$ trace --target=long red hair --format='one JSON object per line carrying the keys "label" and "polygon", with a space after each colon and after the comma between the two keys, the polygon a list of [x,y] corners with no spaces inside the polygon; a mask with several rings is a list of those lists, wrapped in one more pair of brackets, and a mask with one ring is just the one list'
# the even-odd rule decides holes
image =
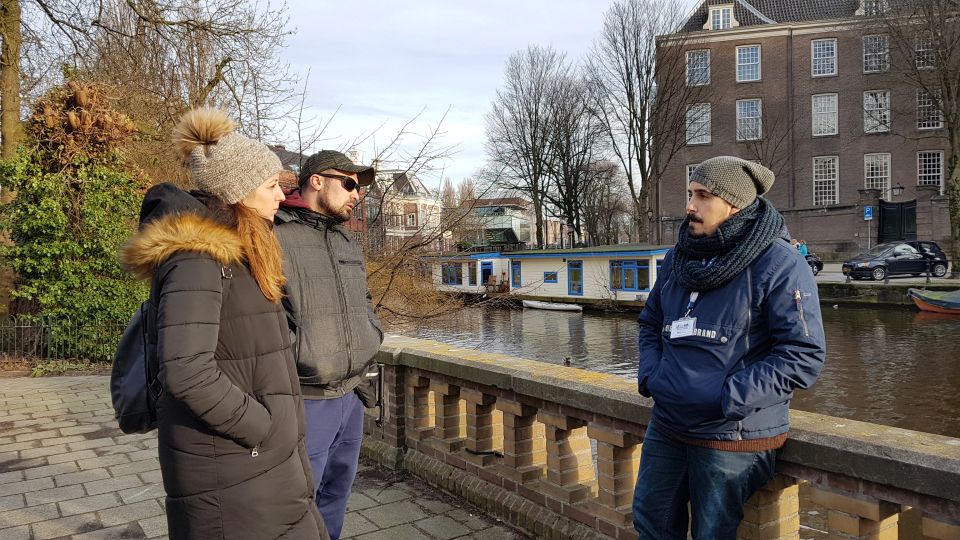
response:
{"label": "long red hair", "polygon": [[232,205],[236,218],[236,228],[243,244],[246,257],[249,264],[251,273],[265,297],[275,303],[279,302],[283,295],[283,286],[286,281],[282,271],[282,252],[273,230],[271,222],[263,218],[254,210],[240,203]]}

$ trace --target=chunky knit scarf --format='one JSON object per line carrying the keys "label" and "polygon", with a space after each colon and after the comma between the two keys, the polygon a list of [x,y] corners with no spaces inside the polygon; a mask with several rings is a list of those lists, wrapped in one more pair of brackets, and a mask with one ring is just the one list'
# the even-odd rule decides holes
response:
{"label": "chunky knit scarf", "polygon": [[707,291],[724,285],[745,269],[773,242],[784,235],[784,219],[768,200],[758,197],[755,202],[724,222],[715,234],[707,237],[691,237],[688,233],[689,218],[680,225],[679,240],[674,251],[671,269],[681,286],[690,291]]}

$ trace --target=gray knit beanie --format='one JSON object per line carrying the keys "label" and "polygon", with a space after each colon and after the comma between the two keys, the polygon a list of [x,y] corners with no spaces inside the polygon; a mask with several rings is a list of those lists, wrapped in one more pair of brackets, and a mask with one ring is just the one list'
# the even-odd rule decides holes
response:
{"label": "gray knit beanie", "polygon": [[235,125],[223,111],[210,108],[197,108],[185,114],[173,131],[173,140],[189,164],[193,179],[199,189],[211,193],[229,204],[235,204],[252,192],[272,176],[280,172],[283,168],[280,159],[266,145],[234,132]]}
{"label": "gray knit beanie", "polygon": [[689,182],[697,182],[703,185],[715,195],[720,197],[739,209],[745,208],[754,202],[757,196],[767,193],[774,183],[775,177],[773,172],[759,164],[732,156],[719,156],[707,160],[698,165],[690,175]]}

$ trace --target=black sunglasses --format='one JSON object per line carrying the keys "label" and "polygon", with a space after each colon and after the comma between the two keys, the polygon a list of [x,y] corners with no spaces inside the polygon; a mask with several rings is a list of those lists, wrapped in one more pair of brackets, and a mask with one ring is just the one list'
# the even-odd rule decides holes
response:
{"label": "black sunglasses", "polygon": [[356,190],[359,194],[359,186],[358,182],[354,178],[346,176],[339,175],[325,174],[317,174],[322,177],[336,179],[340,181],[343,188],[348,192]]}

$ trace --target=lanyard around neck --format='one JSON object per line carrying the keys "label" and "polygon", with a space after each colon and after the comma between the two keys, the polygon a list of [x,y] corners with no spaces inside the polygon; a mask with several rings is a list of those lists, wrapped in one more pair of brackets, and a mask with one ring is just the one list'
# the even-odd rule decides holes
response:
{"label": "lanyard around neck", "polygon": [[694,291],[690,293],[688,304],[686,309],[686,313],[684,314],[684,318],[689,317],[690,314],[699,296],[699,291]]}

